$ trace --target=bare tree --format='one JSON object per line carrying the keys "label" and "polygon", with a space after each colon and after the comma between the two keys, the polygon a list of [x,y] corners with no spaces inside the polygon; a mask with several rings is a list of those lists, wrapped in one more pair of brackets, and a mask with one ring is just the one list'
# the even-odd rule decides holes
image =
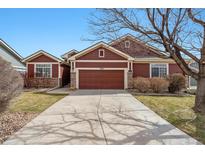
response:
{"label": "bare tree", "polygon": [[13,69],[13,68],[10,63],[6,61],[2,58],[0,56],[0,112],[4,111],[7,107],[9,105],[9,101],[14,97],[18,95],[19,95],[22,90],[24,84],[23,82],[23,78],[20,73]]}
{"label": "bare tree", "polygon": [[[168,53],[168,54],[186,74],[192,77],[197,80],[197,91],[194,108],[196,112],[201,112],[205,113],[205,14],[204,9],[161,9],[155,8],[157,9],[100,9],[95,12],[91,17],[89,21],[93,34],[98,37],[95,39],[112,39],[122,33],[127,32],[132,32],[135,36],[149,45],[156,47],[160,52]],[[200,66],[198,71],[191,69],[188,65],[187,60],[191,60],[195,62]]]}

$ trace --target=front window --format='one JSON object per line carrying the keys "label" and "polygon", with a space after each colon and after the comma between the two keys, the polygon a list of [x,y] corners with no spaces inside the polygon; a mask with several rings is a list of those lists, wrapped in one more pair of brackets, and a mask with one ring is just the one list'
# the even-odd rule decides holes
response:
{"label": "front window", "polygon": [[151,64],[151,77],[164,77],[168,75],[167,72],[167,64]]}
{"label": "front window", "polygon": [[51,76],[51,64],[36,64],[36,77],[43,78],[50,78]]}

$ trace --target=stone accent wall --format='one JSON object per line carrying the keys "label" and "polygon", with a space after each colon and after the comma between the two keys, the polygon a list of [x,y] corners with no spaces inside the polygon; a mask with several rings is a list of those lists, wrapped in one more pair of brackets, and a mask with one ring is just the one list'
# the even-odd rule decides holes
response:
{"label": "stone accent wall", "polygon": [[70,87],[72,88],[76,88],[76,72],[71,72],[70,75]]}
{"label": "stone accent wall", "polygon": [[26,84],[26,86],[29,88],[33,87],[38,88],[50,88],[58,86],[58,78],[28,78],[26,82],[25,80]]}
{"label": "stone accent wall", "polygon": [[127,75],[128,81],[128,89],[134,88],[133,87],[133,72],[132,71],[128,71]]}

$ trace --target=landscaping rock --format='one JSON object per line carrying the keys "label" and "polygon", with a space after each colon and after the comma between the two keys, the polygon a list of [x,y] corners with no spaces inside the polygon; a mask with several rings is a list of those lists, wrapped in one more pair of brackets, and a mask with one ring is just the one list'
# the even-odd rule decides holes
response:
{"label": "landscaping rock", "polygon": [[32,119],[39,114],[35,113],[31,113],[21,112],[7,112],[9,111],[1,113],[0,114],[0,144],[1,144],[11,135],[17,131],[25,125]]}

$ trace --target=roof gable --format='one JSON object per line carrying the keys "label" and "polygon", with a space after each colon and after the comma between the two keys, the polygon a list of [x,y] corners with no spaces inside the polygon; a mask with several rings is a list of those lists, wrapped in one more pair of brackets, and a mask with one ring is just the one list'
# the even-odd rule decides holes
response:
{"label": "roof gable", "polygon": [[[106,48],[102,47],[97,47],[99,48],[96,48],[89,52],[81,56],[76,58],[78,60],[100,60],[98,61],[103,60],[126,60],[128,59],[124,57],[113,52]],[[104,54],[104,56],[103,57],[99,57],[99,51],[102,50],[103,50]]]}
{"label": "roof gable", "polygon": [[[116,48],[135,58],[143,57],[161,57],[163,58],[167,56],[161,53],[156,49],[154,47],[150,46],[139,40],[137,38],[130,34],[127,34],[109,43],[112,47]],[[126,41],[130,41],[130,46],[129,48],[125,48],[125,43]]]}
{"label": "roof gable", "polygon": [[6,49],[8,50],[6,51],[8,51],[15,57],[19,60],[23,59],[22,58],[22,56],[18,53],[4,41],[1,39],[0,40],[0,45]]}
{"label": "roof gable", "polygon": [[93,45],[94,46],[89,47],[84,50],[83,50],[77,54],[69,58],[68,60],[73,60],[77,59],[82,56],[89,53],[90,52],[96,51],[95,50],[95,49],[102,48],[106,49],[124,58],[129,59],[133,59],[133,58],[126,54],[122,52],[121,51],[114,48],[104,42],[100,42]]}
{"label": "roof gable", "polygon": [[[62,60],[46,52],[42,50],[40,50],[23,59],[23,62],[26,62],[37,61],[33,59],[37,59],[38,62],[48,62],[48,60],[50,60],[50,62],[55,62],[53,61],[58,62],[62,62]],[[49,59],[45,60],[45,57],[48,57]]]}
{"label": "roof gable", "polygon": [[74,55],[78,53],[78,51],[74,49],[72,50],[71,50],[67,52],[62,55],[61,54],[61,58],[65,59],[69,58]]}

